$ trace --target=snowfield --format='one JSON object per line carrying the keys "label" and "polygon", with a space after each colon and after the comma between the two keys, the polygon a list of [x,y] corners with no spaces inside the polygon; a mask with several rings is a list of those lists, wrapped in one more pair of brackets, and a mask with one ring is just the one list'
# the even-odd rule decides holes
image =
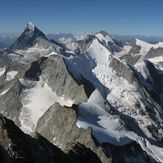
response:
{"label": "snowfield", "polygon": [[[93,130],[93,134],[99,143],[110,143],[116,145],[124,145],[129,143],[132,141],[136,141],[146,153],[159,162],[163,162],[163,148],[156,145],[156,141],[149,130],[148,131],[148,126],[157,126],[157,124],[150,116],[147,109],[145,104],[149,103],[148,99],[147,99],[142,96],[134,85],[129,83],[126,79],[117,75],[109,66],[111,60],[114,56],[95,38],[87,50],[86,54],[80,55],[67,59],[66,63],[69,69],[75,77],[79,80],[81,75],[88,80],[92,82],[97,89],[93,92],[88,101],[79,105],[79,114],[77,123],[78,127],[85,128],[91,127]],[[142,54],[146,54],[152,46],[156,48],[163,45],[162,43],[156,44],[158,45],[145,43],[137,40],[137,44],[140,45],[141,43],[141,50]],[[136,69],[140,71],[143,75],[146,80],[148,73],[146,70],[146,66],[142,58],[141,58],[135,66]],[[123,55],[131,49],[128,45],[121,50],[123,51],[119,53],[118,57]],[[158,116],[159,123],[162,124],[162,118],[160,118],[160,115],[156,108],[153,109],[157,118]],[[160,127],[160,132],[163,132],[163,131]],[[117,57],[114,57],[121,62]],[[122,64],[126,64],[125,62]]]}
{"label": "snowfield", "polygon": [[23,103],[22,111],[21,111],[19,119],[21,123],[21,128],[24,132],[29,133],[33,131],[35,129],[37,122],[39,119],[47,110],[52,105],[56,102],[57,102],[61,105],[71,106],[73,103],[73,101],[67,100],[64,99],[64,97],[60,97],[56,95],[56,93],[51,90],[51,89],[47,84],[47,83],[42,80],[40,76],[40,80],[38,82],[36,81],[32,81],[28,80],[20,79],[20,81],[26,88],[22,94],[22,105]]}
{"label": "snowfield", "polygon": [[136,39],[136,44],[141,47],[140,54],[142,55],[146,55],[148,51],[152,48],[157,49],[155,48],[163,47],[163,42],[160,42],[156,44],[151,44],[138,39]]}
{"label": "snowfield", "polygon": [[115,51],[115,55],[118,57],[120,57],[124,55],[124,54],[128,54],[132,47],[133,46],[127,45],[126,45],[120,50],[122,51],[116,52]]}
{"label": "snowfield", "polygon": [[114,43],[113,38],[112,40],[111,36],[107,35],[105,36],[100,33],[95,34],[95,36],[102,42],[103,41],[107,44],[109,43],[107,42],[111,42]]}
{"label": "snowfield", "polygon": [[93,135],[95,136],[99,143],[110,143],[116,145],[124,145],[129,143],[133,140],[140,144],[141,148],[145,151],[158,162],[163,162],[163,149],[154,145],[151,144],[148,140],[143,137],[139,136],[137,133],[130,131],[126,129],[124,123],[120,118],[120,117],[116,115],[112,115],[111,112],[112,112],[107,103],[103,98],[101,94],[98,90],[95,90],[92,94],[87,102],[79,105],[78,110],[79,108],[79,114],[77,124],[78,127],[86,128],[91,127],[93,130]]}

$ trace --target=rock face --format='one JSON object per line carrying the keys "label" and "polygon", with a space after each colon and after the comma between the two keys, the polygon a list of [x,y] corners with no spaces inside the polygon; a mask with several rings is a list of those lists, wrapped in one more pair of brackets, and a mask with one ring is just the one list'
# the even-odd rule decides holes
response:
{"label": "rock face", "polygon": [[27,135],[22,132],[14,123],[14,122],[0,115],[0,162],[3,163],[56,163],[82,163],[86,162],[91,163],[101,163],[101,162],[95,153],[83,145],[79,143],[71,145],[71,149],[67,154],[62,151],[57,147],[52,144],[39,134],[37,133],[33,133],[32,136]]}
{"label": "rock face", "polygon": [[114,57],[113,57],[111,61],[109,66],[115,71],[118,76],[121,76],[126,79],[129,83],[133,83],[135,77],[133,73],[133,72],[130,67],[118,59]]}
{"label": "rock face", "polygon": [[84,89],[84,86],[79,83],[77,83],[68,71],[63,59],[61,56],[53,56],[42,62],[42,64],[40,66],[42,72],[41,75],[44,81],[47,81],[47,83],[58,96],[63,96],[68,99],[70,99],[76,103],[76,104],[87,100],[87,96]]}
{"label": "rock face", "polygon": [[42,71],[41,71],[40,67],[40,63],[38,61],[34,61],[34,63],[33,61],[29,69],[26,71],[24,77],[25,75],[25,79],[26,78],[35,80],[33,79],[38,80],[39,80],[39,76],[40,76]]}
{"label": "rock face", "polygon": [[88,35],[88,37],[86,39],[77,41],[75,43],[77,44],[77,48],[75,50],[77,54],[81,53],[85,53],[87,49],[88,49],[91,44],[93,40],[94,38],[95,40],[95,36],[93,35]]}
{"label": "rock face", "polygon": [[109,145],[107,144],[103,145],[109,148],[113,161],[113,162],[120,163],[130,162],[133,163],[152,163],[155,161],[149,157],[141,148],[136,142],[132,142],[132,143],[125,145],[121,146],[117,146],[110,144]]}
{"label": "rock face", "polygon": [[[102,163],[117,162],[126,162],[126,160],[128,160],[134,162],[140,157],[142,161],[143,162],[147,162],[151,163],[152,161],[148,156],[141,148],[136,142],[132,142],[126,145],[119,146],[113,145],[108,143],[99,145],[98,144],[96,140],[92,135],[92,130],[91,128],[85,129],[76,127],[77,114],[76,110],[77,110],[76,106],[73,106],[73,108],[63,107],[56,103],[39,119],[36,130],[52,143],[56,145],[62,149],[64,151],[69,154],[73,152],[75,152],[79,150],[79,148],[83,146],[89,150],[94,152]],[[78,145],[75,148],[74,145]],[[83,157],[81,154],[79,156]],[[90,159],[87,160],[86,162]]]}
{"label": "rock face", "polygon": [[136,44],[136,39],[134,39],[131,43],[131,47],[132,47],[129,52],[128,54],[139,54],[141,49],[141,47]]}
{"label": "rock face", "polygon": [[8,49],[2,49],[4,50],[0,51],[0,65],[2,66],[6,66],[4,65],[9,64],[9,60],[7,56],[10,52],[10,50]]}
{"label": "rock face", "polygon": [[19,81],[18,80],[14,82],[12,87],[2,96],[0,98],[0,104],[1,102],[0,109],[2,114],[15,121],[17,123],[15,124],[19,124],[19,119],[18,121],[19,114],[21,110],[22,105],[20,101],[20,95],[22,91],[23,87]]}
{"label": "rock face", "polygon": [[55,44],[51,43],[46,37],[43,32],[42,32],[34,25],[30,22],[29,22],[26,27],[24,31],[11,47],[10,49],[14,50],[12,51],[19,50],[24,50],[28,48],[37,46],[38,47],[47,49],[47,48],[51,47],[51,49],[55,50]]}
{"label": "rock face", "polygon": [[120,43],[116,40],[115,40],[105,31],[100,31],[100,32],[96,34],[96,36],[107,49],[113,54],[116,52],[120,51],[120,45],[119,47]]}
{"label": "rock face", "polygon": [[0,159],[1,163],[30,163],[37,162],[44,163],[48,162],[50,163],[55,162],[53,158],[54,156],[53,151],[48,144],[46,146],[46,141],[42,140],[41,141],[41,136],[36,139],[33,138],[25,134],[10,120],[0,115]]}
{"label": "rock face", "polygon": [[127,64],[134,66],[138,61],[140,59],[140,55],[138,55],[134,56],[130,54],[125,54],[127,55],[123,55],[123,56],[119,58],[123,61],[123,59],[126,63],[127,61]]}
{"label": "rock face", "polygon": [[163,56],[163,48],[156,48],[158,49],[151,48],[149,52],[145,55],[145,58],[152,58],[156,57]]}
{"label": "rock face", "polygon": [[[96,142],[91,133],[92,133],[90,128],[85,130],[86,129],[78,128],[76,124],[77,116],[77,115],[76,111],[72,108],[61,107],[59,104],[55,103],[40,119],[38,122],[36,130],[40,133],[52,143],[55,144],[68,153],[69,153],[72,147],[72,144],[80,143],[90,150],[97,154],[102,163],[108,163],[111,161],[106,155],[103,151],[101,147],[96,144]],[[78,150],[78,148],[75,149]]]}
{"label": "rock face", "polygon": [[[15,65],[14,64],[6,67],[5,70],[4,74],[0,77],[0,104],[1,102],[0,109],[0,113],[14,121],[18,126],[21,126],[20,123],[19,117],[22,110],[23,104],[22,99],[27,95],[23,93],[28,90],[31,87],[35,87],[32,84],[34,81],[39,82],[40,78],[42,79],[44,83],[47,83],[48,87],[60,97],[62,97],[67,100],[71,101],[76,104],[87,100],[87,95],[85,91],[86,87],[82,84],[78,84],[69,73],[64,62],[62,57],[60,56],[52,56],[48,58],[43,57],[37,61],[34,61],[31,65],[27,66]],[[13,70],[19,73],[10,81],[6,81],[6,77],[8,73],[8,72],[12,72]],[[30,82],[31,80],[31,85],[27,86],[22,84],[20,79],[22,79],[23,77],[26,81],[26,79]],[[83,83],[86,84],[88,83]]]}
{"label": "rock face", "polygon": [[19,81],[19,77],[20,78],[23,76],[26,69],[26,66],[19,64],[10,63],[10,64],[5,65],[4,69],[5,69],[4,75],[0,76],[0,104],[1,102],[0,109],[0,113],[9,118],[13,120],[18,126],[19,122],[18,117],[21,110],[22,105],[20,101],[20,96],[23,89],[24,89],[22,85]]}
{"label": "rock face", "polygon": [[148,80],[150,81],[157,90],[158,92],[162,92],[163,90],[163,75],[161,70],[157,69],[154,65],[155,64],[153,64],[149,61],[147,60],[145,61],[149,72]]}

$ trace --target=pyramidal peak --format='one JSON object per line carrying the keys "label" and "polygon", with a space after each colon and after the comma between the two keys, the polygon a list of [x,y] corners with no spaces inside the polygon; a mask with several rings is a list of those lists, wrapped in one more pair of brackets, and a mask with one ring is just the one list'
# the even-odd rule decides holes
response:
{"label": "pyramidal peak", "polygon": [[34,22],[28,22],[26,28],[27,29],[31,31],[35,31],[34,30],[36,26],[32,23]]}

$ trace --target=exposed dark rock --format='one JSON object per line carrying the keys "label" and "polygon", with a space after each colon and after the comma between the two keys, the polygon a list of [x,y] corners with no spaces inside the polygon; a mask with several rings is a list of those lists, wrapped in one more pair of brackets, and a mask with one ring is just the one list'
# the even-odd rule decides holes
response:
{"label": "exposed dark rock", "polygon": [[110,144],[104,144],[102,145],[106,147],[105,148],[109,149],[111,156],[112,156],[113,162],[118,163],[124,163],[128,162],[135,163],[152,163],[156,162],[145,153],[147,152],[145,152],[141,149],[140,145],[135,142],[133,142],[122,146],[118,146]]}
{"label": "exposed dark rock", "polygon": [[[0,78],[0,93],[7,92],[0,96],[0,113],[1,113],[7,117],[13,120],[18,126],[19,122],[19,119],[18,121],[19,114],[21,110],[22,105],[20,101],[21,101],[20,98],[21,92],[22,94],[23,87],[19,81],[19,77],[20,78],[23,76],[26,69],[26,66],[19,64],[10,63],[5,66],[5,72]],[[10,72],[11,71],[16,71],[18,72],[16,76],[12,79],[8,81],[6,81],[6,77],[8,72]]]}
{"label": "exposed dark rock", "polygon": [[10,120],[0,115],[0,151],[1,155],[0,157],[1,163],[33,163],[37,162],[40,163],[55,163],[54,155],[53,151],[54,149],[49,146],[44,139],[41,138],[41,136],[38,136],[36,140],[36,138],[33,138],[25,134]]}
{"label": "exposed dark rock", "polygon": [[126,79],[129,83],[133,83],[134,81],[134,77],[135,79],[133,72],[128,65],[127,65],[120,60],[114,57],[113,57],[110,63],[109,67],[110,67],[115,71],[118,76],[121,76]]}
{"label": "exposed dark rock", "polygon": [[[68,150],[68,155],[75,160],[81,160],[82,163],[87,163],[85,162],[89,163],[87,162],[92,163],[102,163],[101,161],[96,154],[89,149],[90,148],[85,147],[85,145],[78,143],[74,144],[72,144],[69,151]],[[108,163],[111,161],[109,160],[108,160]]]}
{"label": "exposed dark rock", "polygon": [[33,30],[32,28],[31,30],[28,23],[24,31],[20,36],[11,47],[12,50],[21,49],[25,49],[31,47],[32,47],[37,43],[40,38],[42,38],[42,39],[47,41],[47,39],[45,35],[35,26],[33,26]]}
{"label": "exposed dark rock", "polygon": [[[156,48],[158,49],[151,48],[149,52],[145,55],[145,58],[152,58],[156,57],[163,56],[163,48]],[[160,60],[160,62],[161,62],[161,61]]]}
{"label": "exposed dark rock", "polygon": [[81,84],[77,83],[73,77],[69,73],[65,64],[62,57],[60,56],[53,56],[42,62],[41,67],[42,72],[41,77],[42,75],[43,80],[47,81],[47,83],[58,96],[64,96],[65,98],[73,100],[76,104],[87,100],[88,97],[87,96],[84,90],[84,87],[81,82]]}
{"label": "exposed dark rock", "polygon": [[33,47],[36,45],[37,45],[37,47],[43,48],[47,49],[48,48],[52,50],[57,50],[57,49],[62,47],[57,44],[55,44],[51,42],[46,38],[45,34],[41,31],[34,25],[30,23],[28,23],[24,31],[12,45],[10,48],[12,51],[19,50],[24,50],[28,48]]}
{"label": "exposed dark rock", "polygon": [[135,55],[127,54],[125,56],[124,54],[121,58],[120,56],[120,59],[123,60],[128,64],[134,66],[140,58],[140,55],[136,55],[135,57]]}
{"label": "exposed dark rock", "polygon": [[40,68],[40,64],[36,61],[34,61],[31,65],[31,66],[25,73],[25,78],[27,78],[35,80],[39,80],[39,77],[41,73],[42,72]]}
{"label": "exposed dark rock", "polygon": [[129,52],[128,54],[139,54],[141,49],[141,47],[136,44],[136,39],[134,39],[131,43],[131,47],[132,47]]}
{"label": "exposed dark rock", "polygon": [[149,74],[148,78],[150,82],[152,82],[154,87],[158,90],[157,91],[161,93],[163,90],[163,72],[155,67],[154,64],[147,60],[146,61],[145,60],[146,64]]}
{"label": "exposed dark rock", "polygon": [[[70,152],[71,148],[71,145],[75,143],[79,143],[83,145],[88,149],[94,152],[98,156],[102,163],[107,163],[111,161],[106,155],[103,151],[103,150],[96,142],[96,141],[92,135],[92,131],[90,128],[86,129],[78,128],[76,124],[77,116],[76,110],[72,108],[68,108],[60,106],[59,104],[55,103],[40,119],[38,122],[36,130],[40,133],[52,143],[56,144],[63,150],[67,153],[72,153]],[[76,147],[75,151],[78,149]]]}
{"label": "exposed dark rock", "polygon": [[113,54],[116,52],[120,51],[119,41],[118,43],[118,41],[114,39],[114,41],[113,38],[105,31],[100,31],[99,33],[103,35],[105,37],[111,37],[109,38],[113,41],[111,41],[106,42],[105,40],[99,41]]}
{"label": "exposed dark rock", "polygon": [[86,163],[84,162],[91,163],[102,163],[98,157],[96,153],[95,153],[90,149],[79,143],[73,144],[69,148],[69,152],[65,153],[60,149],[51,143],[39,134],[36,132],[34,133],[30,136],[23,133],[14,123],[14,122],[0,115],[0,162],[3,163]]}
{"label": "exposed dark rock", "polygon": [[96,37],[93,35],[88,35],[88,37],[86,39],[77,41],[76,42],[78,45],[78,49],[75,49],[78,51],[78,55],[80,53],[85,53],[87,49],[88,49],[92,42]]}
{"label": "exposed dark rock", "polygon": [[[93,137],[91,128],[85,129],[79,128],[76,126],[77,114],[77,106],[73,106],[73,108],[63,107],[56,103],[42,116],[38,122],[37,127],[37,131],[39,132],[52,143],[55,144],[61,148],[62,150],[71,155],[73,155],[72,157],[76,158],[77,156],[81,158],[84,162],[87,160],[91,162],[94,157],[92,159],[90,158],[86,159],[85,153],[83,153],[81,149],[85,149],[88,153],[90,152],[94,152],[98,157],[97,161],[101,161],[103,163],[107,162],[105,163],[111,162],[111,157],[113,160],[113,162],[118,162],[122,163],[128,161],[135,163],[139,160],[145,163],[153,163],[154,160],[148,156],[146,152],[145,152],[141,149],[140,145],[133,141],[131,141],[131,143],[121,146],[117,146],[109,143],[105,144],[106,143],[99,145],[98,144],[95,138]],[[133,124],[127,124],[130,125],[135,125]]]}
{"label": "exposed dark rock", "polygon": [[22,105],[20,101],[20,95],[22,91],[23,87],[19,81],[20,80],[15,80],[12,87],[2,96],[0,96],[0,112],[5,116],[13,120],[17,124],[19,124],[19,120],[18,119],[21,109]]}

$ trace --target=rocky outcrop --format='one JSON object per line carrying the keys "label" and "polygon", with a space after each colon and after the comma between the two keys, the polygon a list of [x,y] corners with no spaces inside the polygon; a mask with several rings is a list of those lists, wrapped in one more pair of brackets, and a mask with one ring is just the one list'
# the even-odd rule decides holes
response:
{"label": "rocky outcrop", "polygon": [[0,66],[2,66],[2,67],[6,65],[7,64],[9,64],[9,60],[8,55],[10,52],[10,50],[8,49],[2,49],[4,50],[0,51]]}
{"label": "rocky outcrop", "polygon": [[[22,104],[22,93],[25,88],[26,90],[26,87],[18,80],[21,78],[27,79],[33,81],[33,80],[38,81],[41,75],[41,77],[56,94],[65,98],[66,99],[71,100],[75,103],[79,103],[87,100],[87,94],[85,93],[85,89],[88,89],[83,85],[79,85],[73,78],[69,73],[67,69],[61,56],[52,56],[48,58],[43,57],[37,61],[35,61],[29,66],[24,66],[24,67],[20,64],[15,65],[17,64],[12,63],[12,64],[6,66],[4,74],[0,77],[1,81],[0,82],[0,113],[14,121],[19,127],[20,125],[19,116],[21,112]],[[18,72],[18,74],[10,81],[6,81],[6,74],[10,71],[11,71],[14,70]]]}
{"label": "rocky outcrop", "polygon": [[79,143],[75,144],[72,144],[71,149],[68,153],[64,153],[61,149],[52,144],[39,134],[36,132],[34,133],[30,136],[23,133],[14,123],[14,122],[0,115],[0,162],[3,163],[56,163],[86,163],[84,162],[91,163],[101,163],[100,159],[98,157],[94,152],[87,148],[83,145]]}
{"label": "rocky outcrop", "polygon": [[147,60],[145,60],[146,65],[149,73],[148,80],[149,81],[151,82],[155,89],[156,87],[157,91],[161,93],[163,90],[163,75],[162,71],[156,68],[154,64]]}
{"label": "rocky outcrop", "polygon": [[113,57],[109,65],[110,68],[111,66],[112,70],[114,70],[117,75],[122,77],[126,79],[129,83],[133,83],[134,81],[135,76],[134,76],[133,72],[130,67],[117,58]]}
{"label": "rocky outcrop", "polygon": [[[92,131],[90,128],[86,129],[78,128],[76,124],[77,118],[77,114],[76,109],[72,108],[63,107],[56,103],[39,119],[36,130],[40,133],[52,143],[57,145],[58,146],[67,153],[71,153],[72,148],[72,144],[76,144],[80,143],[82,147],[83,145],[88,149],[94,152],[98,156],[102,163],[107,163],[111,162],[110,158],[107,157],[103,150],[96,142],[96,141],[92,135]],[[72,150],[78,151],[78,147]]]}
{"label": "rocky outcrop", "polygon": [[21,109],[22,105],[20,101],[20,95],[22,91],[23,87],[19,81],[20,80],[15,80],[11,88],[8,90],[7,91],[3,96],[0,96],[0,113],[9,118],[13,120],[17,124],[19,124],[19,120],[18,119]]}
{"label": "rocky outcrop", "polygon": [[42,71],[41,71],[40,67],[40,63],[37,61],[33,61],[35,62],[32,62],[30,67],[29,68],[25,73],[25,78],[31,79],[34,80],[39,80],[39,76],[40,76]]}
{"label": "rocky outcrop", "polygon": [[118,45],[120,45],[118,41],[113,39],[111,36],[112,35],[110,35],[105,31],[101,31],[99,32],[95,35],[99,40],[104,47],[105,47],[113,54],[116,52],[120,51],[120,46]]}
{"label": "rocky outcrop", "polygon": [[51,149],[46,145],[44,141],[42,141],[38,136],[38,139],[34,139],[29,136],[25,134],[10,120],[0,115],[0,162],[3,163],[32,163],[36,162],[43,163],[52,163],[54,159],[53,160],[54,155]]}
{"label": "rocky outcrop", "polygon": [[163,48],[156,48],[158,49],[151,48],[149,52],[145,55],[145,58],[152,58],[156,57],[163,56]]}
{"label": "rocky outcrop", "polygon": [[[22,106],[20,96],[22,92],[23,88],[22,84],[19,82],[19,78],[20,78],[23,76],[26,69],[26,66],[19,64],[10,63],[5,66],[5,71],[3,75],[1,76],[0,77],[0,113],[9,118],[13,120],[18,126],[19,122],[18,117]],[[12,74],[9,74],[10,78],[7,77],[9,72],[10,73]],[[15,73],[15,75],[13,74],[11,73]]]}
{"label": "rocky outcrop", "polygon": [[155,162],[152,158],[148,156],[146,152],[145,152],[141,149],[140,145],[135,142],[131,142],[131,143],[121,146],[118,146],[110,144],[104,144],[105,148],[109,149],[110,152],[113,160],[113,162],[118,163],[155,163]]}
{"label": "rocky outcrop", "polygon": [[96,37],[93,35],[87,35],[89,36],[85,39],[83,40],[76,41],[77,45],[78,45],[76,50],[75,50],[77,54],[81,53],[85,53],[91,44],[92,42]]}
{"label": "rocky outcrop", "polygon": [[[92,151],[97,155],[99,159],[102,163],[117,162],[127,162],[127,161],[136,163],[136,160],[140,159],[145,163],[147,162],[152,163],[152,159],[141,149],[140,145],[133,141],[131,141],[131,143],[124,145],[119,146],[107,143],[104,143],[99,145],[95,138],[93,137],[91,128],[84,129],[82,128],[78,128],[76,124],[77,118],[77,108],[75,105],[71,108],[65,107],[60,106],[59,104],[55,103],[40,119],[38,122],[36,130],[39,132],[52,143],[59,147],[64,151],[69,154],[75,153],[80,150],[81,146],[87,149],[88,151]],[[83,157],[83,155],[81,151],[79,157]],[[86,160],[88,159],[89,160],[91,158],[87,158]]]}
{"label": "rocky outcrop", "polygon": [[140,55],[136,55],[126,54],[120,57],[121,60],[126,62],[128,64],[132,66],[133,66],[137,63],[140,58]]}
{"label": "rocky outcrop", "polygon": [[129,52],[128,54],[133,54],[131,55],[138,54],[139,54],[141,49],[141,47],[136,44],[136,39],[134,39],[131,43],[131,47],[132,47]]}
{"label": "rocky outcrop", "polygon": [[17,50],[24,50],[28,48],[38,46],[36,47],[42,48],[46,48],[44,49],[50,48],[52,50],[56,50],[57,47],[58,49],[58,45],[54,44],[48,40],[43,32],[41,31],[34,25],[30,22],[29,22],[26,27],[24,31],[14,43],[10,48],[10,49],[14,51]]}
{"label": "rocky outcrop", "polygon": [[76,82],[76,80],[72,77],[67,69],[67,68],[62,57],[60,56],[55,55],[50,57],[46,60],[43,61],[40,66],[42,72],[41,75],[44,81],[47,81],[47,83],[52,90],[59,96],[63,96],[67,99],[73,100],[76,104],[87,100],[87,96],[85,92],[84,87],[82,84]]}

